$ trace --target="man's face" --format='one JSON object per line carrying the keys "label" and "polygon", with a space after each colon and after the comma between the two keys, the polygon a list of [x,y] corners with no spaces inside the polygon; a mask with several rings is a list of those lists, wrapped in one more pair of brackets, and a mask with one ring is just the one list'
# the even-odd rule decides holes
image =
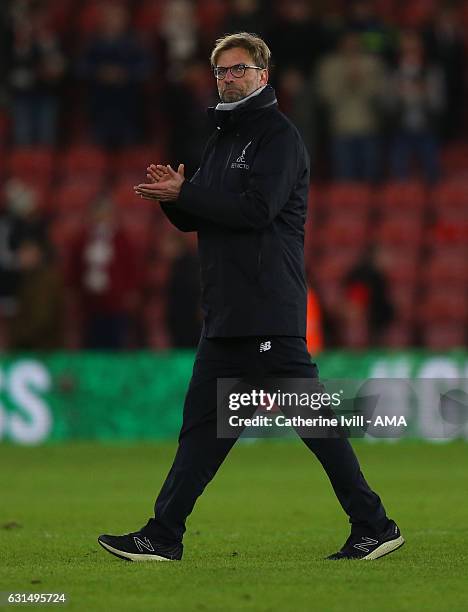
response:
{"label": "man's face", "polygon": [[[259,70],[247,68],[243,77],[237,78],[232,76],[229,70],[223,80],[217,81],[218,92],[222,102],[236,102],[241,100],[249,95],[259,88],[267,84],[268,80],[268,70]],[[240,48],[232,48],[221,53],[218,58],[217,62],[217,66],[224,67],[229,67],[237,64],[256,65],[248,52],[244,49]]]}

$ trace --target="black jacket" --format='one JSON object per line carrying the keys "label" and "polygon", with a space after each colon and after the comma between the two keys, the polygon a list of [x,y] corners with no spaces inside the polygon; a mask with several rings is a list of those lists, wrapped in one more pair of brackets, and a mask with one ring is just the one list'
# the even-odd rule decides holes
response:
{"label": "black jacket", "polygon": [[259,93],[230,111],[209,109],[217,128],[207,144],[198,170],[191,181],[184,182],[177,202],[163,205],[163,210],[172,223],[181,230],[198,232],[204,319],[203,336],[212,337],[265,336],[282,335],[306,337],[306,290],[304,266],[304,232],[309,182],[309,160],[304,144],[296,128],[278,109],[273,88],[268,86]]}

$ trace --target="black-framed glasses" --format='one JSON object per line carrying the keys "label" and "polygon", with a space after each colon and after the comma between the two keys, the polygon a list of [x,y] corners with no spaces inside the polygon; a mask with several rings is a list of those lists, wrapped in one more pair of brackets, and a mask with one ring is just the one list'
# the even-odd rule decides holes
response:
{"label": "black-framed glasses", "polygon": [[240,78],[244,76],[246,69],[266,70],[264,68],[257,66],[240,63],[232,66],[227,67],[217,66],[213,67],[213,71],[214,75],[217,80],[223,80],[227,74],[228,70],[231,72],[232,76],[236,78]]}

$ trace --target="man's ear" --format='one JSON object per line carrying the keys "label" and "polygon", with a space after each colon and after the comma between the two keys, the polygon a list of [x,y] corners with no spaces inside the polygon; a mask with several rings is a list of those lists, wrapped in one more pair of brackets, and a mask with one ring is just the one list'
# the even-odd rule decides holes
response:
{"label": "man's ear", "polygon": [[263,70],[260,77],[260,82],[261,86],[263,86],[267,84],[269,79],[269,72],[267,68],[264,72]]}

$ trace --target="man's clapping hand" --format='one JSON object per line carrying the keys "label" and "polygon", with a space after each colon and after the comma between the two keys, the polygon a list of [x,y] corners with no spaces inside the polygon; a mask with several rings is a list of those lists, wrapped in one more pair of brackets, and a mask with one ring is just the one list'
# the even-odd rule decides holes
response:
{"label": "man's clapping hand", "polygon": [[147,176],[151,183],[140,184],[134,187],[135,193],[141,197],[146,199],[155,200],[163,202],[170,202],[178,199],[182,184],[185,180],[184,173],[184,165],[180,164],[177,171],[174,171],[170,165],[157,165],[151,164],[147,169]]}

